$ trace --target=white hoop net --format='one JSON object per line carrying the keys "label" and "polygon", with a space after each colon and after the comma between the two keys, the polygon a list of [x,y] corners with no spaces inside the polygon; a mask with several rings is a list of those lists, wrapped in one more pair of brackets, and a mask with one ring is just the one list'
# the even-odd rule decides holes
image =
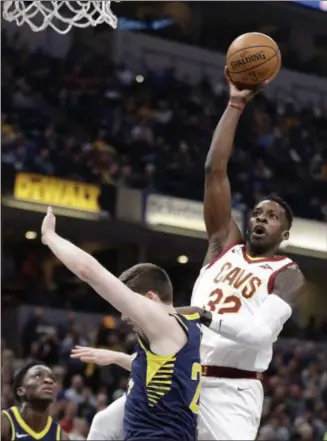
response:
{"label": "white hoop net", "polygon": [[105,23],[113,28],[117,27],[118,20],[112,12],[110,8],[111,1],[54,1],[11,1],[5,0],[3,3],[3,18],[10,22],[15,22],[19,27],[26,23],[35,32],[41,31],[50,26],[57,32],[61,34],[66,34],[74,27],[81,28],[85,28],[90,26],[94,27],[100,24]]}

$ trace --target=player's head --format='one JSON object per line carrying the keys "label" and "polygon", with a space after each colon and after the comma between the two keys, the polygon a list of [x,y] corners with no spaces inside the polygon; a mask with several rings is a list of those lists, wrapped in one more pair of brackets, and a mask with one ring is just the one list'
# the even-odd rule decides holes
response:
{"label": "player's head", "polygon": [[54,374],[50,368],[42,362],[36,361],[32,361],[23,367],[15,374],[13,386],[15,399],[19,403],[27,402],[31,404],[40,405],[44,405],[46,406],[53,402],[56,396],[56,382]]}
{"label": "player's head", "polygon": [[293,219],[292,211],[288,204],[282,199],[277,196],[269,196],[264,198],[257,204],[255,206],[248,222],[247,239],[251,248],[255,253],[262,254],[271,250],[277,250],[282,241],[289,239],[289,231],[292,225]]}
{"label": "player's head", "polygon": [[[163,304],[170,305],[173,303],[173,289],[172,284],[168,275],[161,267],[150,263],[141,263],[143,264],[138,264],[130,268],[122,273],[119,278],[122,282],[132,290],[137,293],[145,296],[152,300]],[[137,329],[129,318],[122,316],[122,319],[131,325],[136,332]]]}
{"label": "player's head", "polygon": [[169,277],[165,270],[155,264],[147,263],[142,263],[134,266],[123,272],[119,278],[124,283],[132,290],[153,300],[170,306],[173,302],[173,288]]}

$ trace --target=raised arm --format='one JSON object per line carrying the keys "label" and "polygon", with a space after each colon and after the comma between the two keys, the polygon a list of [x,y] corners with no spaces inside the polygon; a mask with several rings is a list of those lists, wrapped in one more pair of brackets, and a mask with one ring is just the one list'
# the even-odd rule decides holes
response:
{"label": "raised arm", "polygon": [[232,153],[234,139],[237,126],[242,112],[241,107],[234,107],[232,103],[229,103],[215,130],[205,164],[205,181],[204,204],[204,219],[209,241],[215,240],[218,252],[227,242],[231,235],[230,241],[237,241],[241,239],[241,234],[235,226],[231,216],[231,211],[232,207],[230,182],[227,173],[227,167],[229,159]]}
{"label": "raised arm", "polygon": [[55,217],[50,206],[42,224],[42,242],[47,245],[60,261],[71,271],[77,276],[88,284],[101,296],[125,316],[130,318],[144,333],[152,344],[164,341],[170,341],[172,345],[171,350],[177,345],[176,350],[179,350],[181,346],[185,343],[185,334],[181,327],[174,318],[169,315],[162,305],[145,297],[132,291],[117,278],[103,267],[99,262],[90,255],[68,241],[59,236],[55,231]]}
{"label": "raised arm", "polygon": [[238,90],[229,80],[227,70],[226,77],[230,87],[230,98],[226,109],[215,130],[205,164],[205,182],[204,205],[204,219],[209,241],[208,253],[206,259],[206,263],[214,258],[232,243],[236,243],[242,240],[242,234],[231,216],[232,206],[231,190],[227,170],[228,162],[232,153],[234,140],[237,126],[245,105],[256,94],[258,90]]}
{"label": "raised arm", "polygon": [[115,364],[131,372],[131,367],[132,357],[131,355],[116,351],[88,347],[76,346],[72,351],[70,357],[72,358],[79,359],[85,363],[93,363],[99,366],[105,366]]}

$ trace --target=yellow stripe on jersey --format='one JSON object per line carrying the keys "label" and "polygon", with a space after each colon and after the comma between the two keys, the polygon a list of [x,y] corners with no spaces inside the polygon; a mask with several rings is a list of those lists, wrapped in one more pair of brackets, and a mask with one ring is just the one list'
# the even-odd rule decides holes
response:
{"label": "yellow stripe on jersey", "polygon": [[247,258],[252,261],[266,260],[266,257],[254,257],[245,252]]}
{"label": "yellow stripe on jersey", "polygon": [[26,423],[21,416],[17,407],[13,406],[11,409],[16,420],[22,429],[32,437],[38,440],[40,440],[46,436],[49,431],[51,427],[52,422],[52,418],[49,416],[47,420],[47,422],[44,428],[41,432],[36,432],[26,424]]}
{"label": "yellow stripe on jersey", "polygon": [[[161,382],[166,382],[166,381],[156,378],[156,374],[160,374],[164,373],[170,376],[167,378],[171,378],[174,370],[170,368],[172,367],[171,362],[175,362],[176,358],[175,356],[159,356],[152,353],[146,350],[147,365],[146,386],[148,386],[152,381]],[[170,370],[167,373],[167,369],[165,372],[165,364],[169,363]]]}
{"label": "yellow stripe on jersey", "polygon": [[194,313],[192,314],[182,314],[184,318],[185,317],[188,320],[199,320],[200,318],[200,314],[198,313]]}
{"label": "yellow stripe on jersey", "polygon": [[178,315],[179,314],[171,313],[169,315],[174,317],[176,319],[186,332],[188,335],[188,329],[186,325],[183,321]]}
{"label": "yellow stripe on jersey", "polygon": [[162,356],[154,354],[145,348],[145,347],[140,340],[140,343],[145,351],[147,363],[146,382],[147,394],[149,406],[152,407],[171,389],[172,379],[176,359],[176,355],[170,356]]}
{"label": "yellow stripe on jersey", "polygon": [[15,427],[14,424],[10,415],[6,410],[2,410],[2,413],[6,416],[10,423],[11,429],[11,441],[13,441],[14,440],[16,435],[15,431]]}
{"label": "yellow stripe on jersey", "polygon": [[57,425],[56,436],[56,441],[60,441],[61,439],[61,428],[59,424]]}
{"label": "yellow stripe on jersey", "polygon": [[[145,344],[139,335],[138,340],[141,347],[144,351],[146,355],[147,366],[146,379],[147,396],[150,407],[154,406],[165,394],[171,390],[172,379],[175,367],[176,355],[161,356],[154,354],[146,348]],[[186,332],[188,335],[188,328],[178,314],[171,313],[170,315],[175,318]],[[200,317],[198,313],[190,315],[188,319],[191,320],[199,319]]]}

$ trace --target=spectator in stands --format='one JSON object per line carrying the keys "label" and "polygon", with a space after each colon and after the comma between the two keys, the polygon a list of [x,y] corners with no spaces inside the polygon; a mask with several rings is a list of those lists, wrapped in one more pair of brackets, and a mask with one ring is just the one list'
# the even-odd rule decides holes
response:
{"label": "spectator in stands", "polygon": [[74,375],[72,378],[70,388],[66,390],[65,395],[66,400],[70,401],[78,405],[82,405],[85,402],[86,398],[84,394],[84,381],[81,375]]}

